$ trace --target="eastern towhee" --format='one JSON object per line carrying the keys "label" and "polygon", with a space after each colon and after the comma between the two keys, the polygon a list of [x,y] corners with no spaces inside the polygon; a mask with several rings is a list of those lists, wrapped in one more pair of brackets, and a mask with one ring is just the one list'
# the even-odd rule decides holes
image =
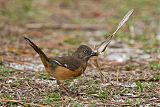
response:
{"label": "eastern towhee", "polygon": [[28,38],[26,37],[23,38],[29,43],[29,44],[39,55],[44,66],[46,70],[49,75],[54,77],[55,78],[56,78],[58,84],[60,84],[60,81],[58,80],[65,80],[74,78],[80,76],[85,70],[87,66],[88,60],[93,56],[98,56],[98,53],[93,51],[91,48],[85,45],[80,45],[74,53],[70,56],[64,56],[51,58],[47,57],[41,49]]}

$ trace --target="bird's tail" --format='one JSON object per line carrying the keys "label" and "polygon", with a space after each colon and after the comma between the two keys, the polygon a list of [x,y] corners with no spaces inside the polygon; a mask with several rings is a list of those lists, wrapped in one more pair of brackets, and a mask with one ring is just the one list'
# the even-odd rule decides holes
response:
{"label": "bird's tail", "polygon": [[39,55],[41,59],[41,60],[46,68],[48,68],[50,65],[49,61],[50,63],[49,59],[40,48],[29,39],[30,38],[25,37],[24,38],[28,43]]}

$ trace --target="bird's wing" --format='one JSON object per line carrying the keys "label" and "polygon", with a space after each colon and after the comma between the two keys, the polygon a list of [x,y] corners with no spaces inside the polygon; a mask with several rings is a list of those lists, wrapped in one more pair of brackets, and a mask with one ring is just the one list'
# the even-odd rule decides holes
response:
{"label": "bird's wing", "polygon": [[65,56],[61,57],[51,58],[50,59],[51,62],[60,66],[62,66],[66,68],[67,68],[72,71],[76,71],[80,69],[81,69],[81,65],[82,65],[80,60],[77,59],[73,57],[69,56]]}

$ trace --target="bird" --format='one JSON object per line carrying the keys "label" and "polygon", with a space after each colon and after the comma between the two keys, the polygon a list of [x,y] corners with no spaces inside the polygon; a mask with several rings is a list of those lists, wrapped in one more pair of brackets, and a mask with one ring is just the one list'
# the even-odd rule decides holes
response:
{"label": "bird", "polygon": [[69,92],[68,90],[61,82],[61,80],[64,80],[73,79],[83,74],[86,69],[88,62],[89,59],[94,56],[98,56],[98,53],[92,50],[89,46],[85,45],[80,45],[75,51],[72,55],[65,56],[49,57],[34,43],[29,39],[29,38],[25,37],[24,38],[31,47],[38,53],[41,60],[49,76],[53,77],[57,80],[57,84],[61,86],[62,86],[68,96]]}

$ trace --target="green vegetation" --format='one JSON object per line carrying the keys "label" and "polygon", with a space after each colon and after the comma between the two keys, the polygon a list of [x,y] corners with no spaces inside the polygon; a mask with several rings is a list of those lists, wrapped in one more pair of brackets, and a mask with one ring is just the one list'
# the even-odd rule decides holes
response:
{"label": "green vegetation", "polygon": [[[43,73],[38,73],[39,77],[40,78],[44,80],[48,80],[50,77],[46,72],[45,70]],[[45,72],[45,73],[44,74],[44,72]]]}
{"label": "green vegetation", "polygon": [[138,88],[139,92],[144,92],[145,86],[145,84],[141,82],[136,82],[137,90]]}
{"label": "green vegetation", "polygon": [[72,45],[77,45],[82,43],[82,39],[78,36],[75,37],[66,39],[64,42],[69,44]]}
{"label": "green vegetation", "polygon": [[134,69],[135,67],[135,65],[131,64],[127,64],[129,65],[126,65],[125,69],[128,71],[130,71]]}
{"label": "green vegetation", "polygon": [[137,99],[128,99],[128,101],[127,101],[129,105],[129,106],[134,107],[140,105],[141,101],[141,99],[139,98]]}
{"label": "green vegetation", "polygon": [[97,86],[96,83],[97,85],[96,80],[92,79],[89,79],[91,80],[87,82],[89,83],[85,84],[88,86],[86,92],[88,95],[95,94],[96,92],[97,87],[96,89]]}
{"label": "green vegetation", "polygon": [[13,69],[7,67],[1,66],[0,67],[0,76],[4,76],[7,77],[11,75],[9,74],[12,74],[14,72]]}
{"label": "green vegetation", "polygon": [[52,92],[54,93],[49,93],[49,95],[45,97],[46,100],[45,101],[46,103],[51,105],[53,102],[60,101],[60,93],[58,92]]}
{"label": "green vegetation", "polygon": [[160,75],[156,75],[152,78],[150,79],[153,81],[160,81]]}
{"label": "green vegetation", "polygon": [[153,70],[160,70],[160,63],[155,61],[153,61],[148,64],[150,64],[150,68]]}
{"label": "green vegetation", "polygon": [[[1,98],[4,99],[13,100],[13,97],[8,93],[9,94],[2,95]],[[9,105],[11,107],[17,107],[17,103],[15,102],[7,102],[6,105]],[[4,102],[0,102],[0,106],[4,106],[2,105],[6,103]]]}
{"label": "green vegetation", "polygon": [[100,90],[99,95],[99,99],[103,101],[104,101],[108,99],[109,93],[107,90]]}
{"label": "green vegetation", "polygon": [[9,85],[13,88],[14,87],[18,87],[24,84],[25,80],[26,81],[32,80],[29,78],[17,78],[17,79],[13,81],[14,82]]}
{"label": "green vegetation", "polygon": [[1,17],[0,18],[2,18],[3,21],[8,21],[6,22],[11,21],[26,20],[27,18],[31,18],[35,11],[35,9],[33,9],[32,4],[33,1],[31,0],[26,0],[22,2],[20,1],[22,0],[16,0],[14,1],[4,2],[3,8],[0,8],[0,15],[4,17]]}
{"label": "green vegetation", "polygon": [[84,107],[82,104],[76,101],[74,101],[71,106],[72,107]]}

